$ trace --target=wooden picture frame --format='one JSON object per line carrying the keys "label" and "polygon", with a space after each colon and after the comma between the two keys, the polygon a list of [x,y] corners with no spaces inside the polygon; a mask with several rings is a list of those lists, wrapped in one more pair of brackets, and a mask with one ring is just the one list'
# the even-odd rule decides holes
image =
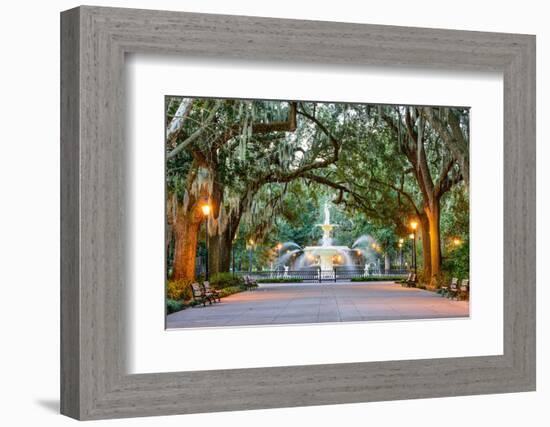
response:
{"label": "wooden picture frame", "polygon": [[[61,13],[61,413],[79,419],[96,419],[300,406],[535,390],[535,148],[535,36],[506,34],[217,15],[83,6]],[[126,53],[160,53],[205,57],[295,61],[308,64],[375,65],[462,70],[485,70],[503,72],[504,86],[504,308],[503,355],[435,359],[127,375],[125,368],[127,332],[123,299],[127,276],[125,212],[126,158],[124,132],[124,59]]]}

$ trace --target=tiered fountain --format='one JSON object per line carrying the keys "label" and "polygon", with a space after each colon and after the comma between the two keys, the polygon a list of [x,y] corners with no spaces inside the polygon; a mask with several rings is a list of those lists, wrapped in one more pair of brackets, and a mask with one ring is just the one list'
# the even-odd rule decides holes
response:
{"label": "tiered fountain", "polygon": [[313,265],[317,265],[323,271],[332,271],[335,265],[344,266],[352,265],[351,257],[349,253],[351,250],[346,246],[332,246],[333,240],[331,236],[332,231],[337,225],[330,223],[330,212],[328,203],[325,203],[324,210],[324,222],[317,225],[323,229],[322,245],[318,246],[306,246],[303,250],[305,258],[309,260],[317,260]]}
{"label": "tiered fountain", "polygon": [[[337,224],[331,224],[329,202],[324,204],[324,220],[322,224],[317,224],[324,232],[319,246],[307,246],[303,248],[294,242],[286,242],[278,248],[280,255],[276,262],[276,269],[279,271],[283,270],[285,274],[290,270],[298,271],[312,269],[319,270],[322,278],[333,277],[334,267],[345,268],[351,268],[355,270],[363,270],[365,275],[380,274],[380,267],[379,258],[372,248],[375,241],[368,235],[360,236],[351,247],[333,245],[332,233]],[[359,256],[357,265],[352,259]]]}

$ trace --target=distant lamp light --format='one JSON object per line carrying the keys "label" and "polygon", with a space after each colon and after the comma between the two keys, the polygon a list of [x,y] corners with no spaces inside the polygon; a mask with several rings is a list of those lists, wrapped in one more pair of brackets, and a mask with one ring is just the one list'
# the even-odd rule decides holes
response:
{"label": "distant lamp light", "polygon": [[412,239],[410,240],[414,239],[414,234],[411,233],[409,236],[409,239]]}
{"label": "distant lamp light", "polygon": [[210,214],[211,210],[211,206],[208,204],[203,204],[201,208],[204,215],[204,216],[208,216]]}
{"label": "distant lamp light", "polygon": [[276,247],[278,249],[276,250],[281,250],[283,245],[280,243],[278,243]]}
{"label": "distant lamp light", "polygon": [[399,243],[401,246],[404,242],[404,239],[402,238],[399,239]]}
{"label": "distant lamp light", "polygon": [[411,220],[410,226],[412,230],[416,230],[418,226],[418,222],[414,220],[412,222]]}
{"label": "distant lamp light", "polygon": [[454,238],[453,241],[453,245],[455,246],[459,246],[463,243],[462,242],[459,238]]}

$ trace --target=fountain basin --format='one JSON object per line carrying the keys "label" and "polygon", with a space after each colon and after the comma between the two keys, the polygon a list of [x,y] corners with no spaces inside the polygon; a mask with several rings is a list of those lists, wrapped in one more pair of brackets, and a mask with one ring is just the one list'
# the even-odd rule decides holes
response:
{"label": "fountain basin", "polygon": [[346,255],[350,250],[347,246],[330,246],[308,246],[304,248],[304,253],[307,258],[308,255],[312,256],[319,257],[319,266],[321,270],[328,270],[332,271],[334,267],[334,263],[333,256],[342,256],[346,257]]}
{"label": "fountain basin", "polygon": [[324,255],[328,254],[337,255],[343,252],[349,252],[350,248],[346,246],[306,246],[303,250],[306,254],[310,253],[313,255]]}

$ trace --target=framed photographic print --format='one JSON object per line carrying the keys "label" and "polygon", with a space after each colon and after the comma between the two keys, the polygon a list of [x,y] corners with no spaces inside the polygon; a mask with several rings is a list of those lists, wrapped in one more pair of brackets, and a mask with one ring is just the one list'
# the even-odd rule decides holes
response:
{"label": "framed photographic print", "polygon": [[[469,147],[469,108],[402,106],[292,101],[188,98],[169,95],[166,99],[167,147],[166,167],[167,273],[167,327],[229,326],[427,318],[464,317],[469,315],[469,204],[467,184],[469,173]],[[203,311],[183,309],[203,305]],[[443,249],[448,264],[443,265]]]}
{"label": "framed photographic print", "polygon": [[78,420],[236,410],[535,390],[535,97],[535,36],[92,7],[84,6],[61,13],[62,218],[61,391],[62,412]]}

